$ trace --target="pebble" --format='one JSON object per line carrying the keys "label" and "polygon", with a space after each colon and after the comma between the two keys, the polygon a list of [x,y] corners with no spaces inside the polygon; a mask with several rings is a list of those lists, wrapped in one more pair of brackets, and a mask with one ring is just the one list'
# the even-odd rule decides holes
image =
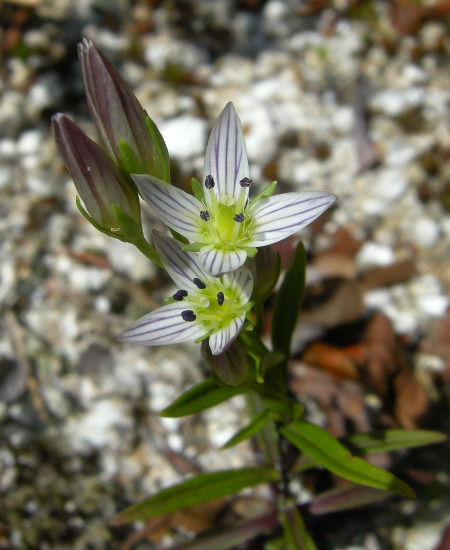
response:
{"label": "pebble", "polygon": [[160,125],[159,129],[166,143],[168,149],[173,157],[182,160],[189,159],[198,155],[204,155],[206,148],[206,138],[207,124],[205,120],[191,115],[183,115],[164,122]]}
{"label": "pebble", "polygon": [[418,218],[412,228],[412,242],[418,247],[424,249],[428,249],[436,245],[440,236],[440,230],[439,223],[434,219],[426,217]]}
{"label": "pebble", "polygon": [[370,241],[364,243],[355,258],[355,263],[359,269],[365,269],[376,266],[386,266],[392,264],[395,260],[395,256],[392,247]]}
{"label": "pebble", "polygon": [[403,115],[420,106],[423,104],[425,96],[423,88],[414,87],[406,90],[390,89],[381,90],[375,94],[370,101],[370,105],[373,111],[377,112],[390,117],[396,117]]}

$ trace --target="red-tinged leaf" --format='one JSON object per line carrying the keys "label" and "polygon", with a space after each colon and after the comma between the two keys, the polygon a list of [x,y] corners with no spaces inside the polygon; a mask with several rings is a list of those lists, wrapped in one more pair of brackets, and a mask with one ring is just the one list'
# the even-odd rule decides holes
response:
{"label": "red-tinged leaf", "polygon": [[307,531],[300,513],[295,507],[294,508],[281,512],[280,516],[283,529],[284,540],[286,545],[287,550],[316,550],[316,546],[309,532]]}
{"label": "red-tinged leaf", "polygon": [[243,468],[238,470],[230,470],[204,474],[199,475],[177,485],[168,488],[130,507],[116,515],[111,521],[111,525],[120,525],[136,521],[143,520],[177,511],[193,505],[209,501],[236,493],[242,489],[262,483],[276,482],[279,478],[279,474],[272,468]]}
{"label": "red-tinged leaf", "polygon": [[261,534],[270,532],[278,523],[278,519],[276,514],[269,514],[250,521],[221,529],[217,529],[212,533],[201,536],[193,541],[171,547],[170,550],[226,550],[237,547],[257,536]]}
{"label": "red-tinged leaf", "polygon": [[392,494],[375,488],[352,484],[352,483],[344,486],[335,488],[320,494],[313,498],[308,507],[310,513],[317,516],[351,509],[371,504],[390,498]]}

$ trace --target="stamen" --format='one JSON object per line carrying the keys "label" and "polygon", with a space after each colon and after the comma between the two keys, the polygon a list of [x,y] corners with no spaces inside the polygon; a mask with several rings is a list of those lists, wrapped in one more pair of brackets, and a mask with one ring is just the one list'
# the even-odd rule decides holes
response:
{"label": "stamen", "polygon": [[182,317],[184,321],[191,322],[195,321],[196,320],[196,316],[192,310],[186,310],[181,312],[181,317]]}
{"label": "stamen", "polygon": [[221,290],[217,295],[217,301],[219,306],[222,306],[224,302],[224,294]]}
{"label": "stamen", "polygon": [[200,211],[200,217],[203,221],[207,222],[210,218],[210,215],[208,211]]}
{"label": "stamen", "polygon": [[239,182],[242,188],[243,187],[250,187],[252,183],[252,180],[250,178],[246,177],[245,177]]}
{"label": "stamen", "polygon": [[211,174],[205,177],[205,187],[208,189],[212,189],[215,185],[214,179]]}
{"label": "stamen", "polygon": [[179,290],[172,296],[174,300],[178,301],[182,301],[184,297],[188,296],[188,292],[187,291],[182,289],[183,290]]}
{"label": "stamen", "polygon": [[199,278],[195,278],[194,277],[193,282],[197,287],[197,288],[201,289],[205,289],[206,288],[206,284],[204,284]]}
{"label": "stamen", "polygon": [[236,214],[233,218],[234,221],[241,223],[244,221],[245,217],[243,213],[239,213],[241,214]]}

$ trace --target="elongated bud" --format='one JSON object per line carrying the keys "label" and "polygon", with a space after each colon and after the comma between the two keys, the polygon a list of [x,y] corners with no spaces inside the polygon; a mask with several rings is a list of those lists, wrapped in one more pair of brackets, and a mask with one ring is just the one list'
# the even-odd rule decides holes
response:
{"label": "elongated bud", "polygon": [[235,340],[226,351],[219,355],[213,355],[207,341],[202,341],[202,357],[210,371],[223,383],[230,386],[240,386],[250,379],[251,375],[251,369],[244,345],[239,340]]}
{"label": "elongated bud", "polygon": [[258,248],[258,252],[253,258],[248,258],[246,264],[252,273],[254,281],[253,297],[256,300],[264,302],[269,296],[276,284],[280,273],[280,263],[278,258],[271,245]]}
{"label": "elongated bud", "polygon": [[121,173],[115,164],[102,149],[93,141],[67,116],[59,113],[54,116],[52,120],[54,134],[58,150],[64,161],[70,174],[74,181],[77,191],[94,223],[105,232],[114,237],[123,237],[117,227],[117,220],[111,205],[115,205],[140,227],[140,208],[137,192]]}
{"label": "elongated bud", "polygon": [[140,174],[145,173],[156,177],[170,183],[170,176],[169,157],[166,145],[159,131],[139,102],[134,94],[118,72],[91,40],[84,39],[78,46],[78,51],[80,59],[88,106],[93,120],[109,155],[116,160],[117,164],[131,174]]}

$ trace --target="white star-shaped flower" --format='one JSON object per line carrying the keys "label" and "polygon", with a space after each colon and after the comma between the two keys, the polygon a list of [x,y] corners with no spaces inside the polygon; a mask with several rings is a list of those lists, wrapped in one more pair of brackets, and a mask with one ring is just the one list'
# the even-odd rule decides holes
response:
{"label": "white star-shaped flower", "polygon": [[161,345],[203,340],[209,337],[209,345],[213,355],[218,355],[225,351],[238,335],[244,324],[247,312],[252,306],[250,299],[253,287],[253,279],[250,271],[244,267],[220,277],[214,277],[203,269],[198,260],[198,254],[183,251],[181,242],[154,232],[154,243],[164,267],[178,287],[169,304],[140,318],[117,337],[119,340],[142,345]]}
{"label": "white star-shaped flower", "polygon": [[326,192],[309,191],[298,193],[293,192],[271,196],[263,194],[252,201],[247,200],[251,183],[242,126],[232,103],[228,103],[215,122],[207,147],[203,176],[204,187],[193,196],[152,176],[142,174],[132,176],[141,195],[165,224],[185,237],[192,243],[188,249],[200,252],[198,259],[204,270],[216,277],[234,271],[243,265],[248,255],[255,255],[257,247],[265,246],[282,240],[313,221],[336,201],[336,196]]}

